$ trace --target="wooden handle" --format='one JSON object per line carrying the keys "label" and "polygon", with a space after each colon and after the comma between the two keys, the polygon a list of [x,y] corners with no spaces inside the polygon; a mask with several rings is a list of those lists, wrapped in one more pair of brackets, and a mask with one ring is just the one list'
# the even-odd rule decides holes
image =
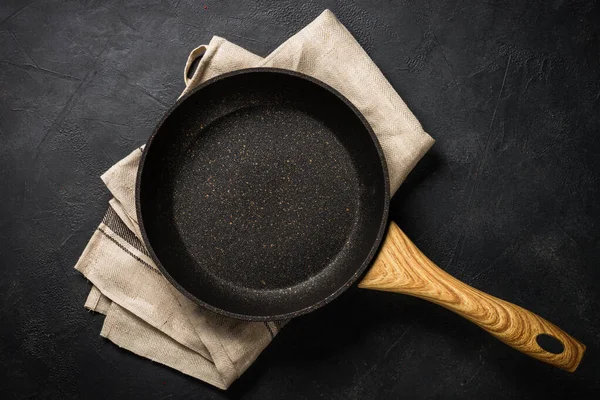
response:
{"label": "wooden handle", "polygon": [[536,359],[572,372],[578,367],[585,351],[585,346],[556,326],[535,314],[509,302],[499,299],[469,286],[443,271],[427,258],[408,238],[395,223],[391,222],[386,239],[373,265],[359,285],[361,288],[401,293],[421,298],[440,305],[458,314],[476,324],[508,345]]}

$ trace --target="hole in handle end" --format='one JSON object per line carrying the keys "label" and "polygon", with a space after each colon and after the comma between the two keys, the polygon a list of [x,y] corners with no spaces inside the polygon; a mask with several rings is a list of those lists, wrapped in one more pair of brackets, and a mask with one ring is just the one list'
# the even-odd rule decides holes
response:
{"label": "hole in handle end", "polygon": [[540,334],[536,336],[536,341],[539,346],[544,350],[551,353],[556,354],[561,354],[564,350],[564,346],[562,342],[558,339],[550,335],[546,334]]}

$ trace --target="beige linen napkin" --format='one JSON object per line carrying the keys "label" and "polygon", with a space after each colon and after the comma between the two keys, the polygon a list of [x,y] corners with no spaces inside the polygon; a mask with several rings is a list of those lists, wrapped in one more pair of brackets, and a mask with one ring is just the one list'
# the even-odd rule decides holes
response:
{"label": "beige linen napkin", "polygon": [[[101,334],[116,344],[137,354],[176,369],[220,388],[225,389],[245,371],[279,331],[285,322],[247,322],[221,316],[200,307],[178,292],[161,274],[150,258],[141,240],[135,210],[135,180],[142,149],[138,148],[102,175],[102,179],[113,196],[105,217],[93,235],[75,267],[93,284],[85,305],[90,310],[106,315]],[[223,73],[248,67],[274,67],[290,69],[310,75],[327,83],[345,95],[364,115],[379,138],[388,164],[392,195],[417,162],[434,142],[423,130],[418,121],[372,61],[352,36],[330,11],[326,10],[318,18],[263,59],[219,37],[214,37],[208,45],[199,47],[190,54],[185,71],[186,87],[182,95],[206,80]],[[188,79],[188,71],[194,59],[201,56],[201,60],[192,77]]]}

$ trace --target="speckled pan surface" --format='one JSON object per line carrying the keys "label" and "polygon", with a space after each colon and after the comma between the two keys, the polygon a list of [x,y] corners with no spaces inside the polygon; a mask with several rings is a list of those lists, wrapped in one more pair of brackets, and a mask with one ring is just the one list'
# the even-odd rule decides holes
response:
{"label": "speckled pan surface", "polygon": [[288,71],[264,68],[238,71],[209,80],[180,101],[167,113],[149,140],[140,165],[136,191],[138,217],[144,239],[154,260],[166,277],[189,298],[220,313],[239,318],[257,320],[282,319],[309,312],[331,301],[357,280],[372,260],[385,232],[389,206],[389,191],[386,164],[375,135],[362,115],[340,94],[326,85],[306,76]]}

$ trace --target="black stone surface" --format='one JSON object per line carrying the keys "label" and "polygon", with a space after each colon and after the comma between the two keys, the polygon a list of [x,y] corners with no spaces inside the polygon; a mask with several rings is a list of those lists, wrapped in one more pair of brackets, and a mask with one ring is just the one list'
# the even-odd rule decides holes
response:
{"label": "black stone surface", "polygon": [[[334,1],[177,1],[169,2],[125,1],[11,1],[0,4],[0,266],[0,388],[3,398],[193,398],[460,399],[596,398],[600,386],[600,240],[600,135],[600,11],[597,2],[529,1],[404,1],[399,3]],[[90,285],[72,268],[105,211],[109,196],[98,176],[144,141],[182,89],[182,68],[189,50],[218,34],[263,56],[327,8],[332,9],[372,57],[437,142],[400,189],[392,203],[391,214],[418,246],[444,269],[476,287],[529,308],[557,324],[589,346],[586,357],[576,374],[566,373],[523,356],[453,314],[419,300],[390,294],[352,290],[321,310],[291,322],[227,393],[125,351],[98,337],[103,317],[86,312],[82,307]]]}

